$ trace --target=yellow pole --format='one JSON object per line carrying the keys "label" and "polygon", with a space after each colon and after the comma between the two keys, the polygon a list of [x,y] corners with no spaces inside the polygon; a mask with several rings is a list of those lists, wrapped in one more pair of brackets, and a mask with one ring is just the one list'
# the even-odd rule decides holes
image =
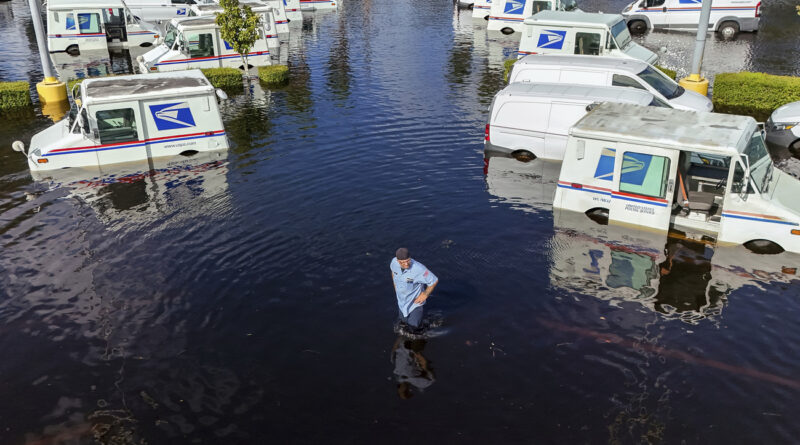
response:
{"label": "yellow pole", "polygon": [[696,43],[694,51],[691,72],[689,76],[680,80],[679,84],[686,89],[694,91],[705,96],[708,92],[708,80],[702,77],[700,73],[704,50],[706,36],[708,29],[712,0],[703,0],[696,38]]}
{"label": "yellow pole", "polygon": [[44,78],[42,82],[37,83],[37,91],[42,105],[55,103],[67,100],[66,84],[58,80],[53,74],[48,55],[49,53],[44,35],[43,26],[41,22],[41,15],[38,0],[29,0],[33,23],[38,45]]}

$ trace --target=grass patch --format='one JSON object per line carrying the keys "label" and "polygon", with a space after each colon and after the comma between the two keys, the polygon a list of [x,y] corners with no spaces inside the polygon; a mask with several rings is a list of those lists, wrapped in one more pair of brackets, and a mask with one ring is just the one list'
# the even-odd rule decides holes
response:
{"label": "grass patch", "polygon": [[0,110],[11,110],[26,107],[32,105],[32,102],[30,92],[30,84],[26,81],[17,81],[13,82],[0,82]]}
{"label": "grass patch", "polygon": [[272,65],[268,66],[258,66],[258,76],[261,82],[270,85],[282,84],[288,81],[289,77],[289,68],[285,65]]}
{"label": "grass patch", "polygon": [[740,72],[738,73],[721,73],[715,76],[712,101],[716,112],[750,116],[761,122],[765,122],[776,108],[787,103],[800,100],[800,77],[768,75],[764,73]]}
{"label": "grass patch", "polygon": [[513,58],[515,59],[508,59],[504,61],[504,72],[503,77],[505,82],[508,82],[508,77],[510,73],[511,69],[513,65],[519,59]]}
{"label": "grass patch", "polygon": [[676,71],[657,65],[654,65],[654,67],[661,71],[669,77],[674,80],[676,80],[676,75],[677,75]]}
{"label": "grass patch", "polygon": [[227,91],[239,90],[243,90],[243,73],[239,69],[231,68],[208,68],[206,69],[201,69],[202,72],[215,88],[220,88]]}

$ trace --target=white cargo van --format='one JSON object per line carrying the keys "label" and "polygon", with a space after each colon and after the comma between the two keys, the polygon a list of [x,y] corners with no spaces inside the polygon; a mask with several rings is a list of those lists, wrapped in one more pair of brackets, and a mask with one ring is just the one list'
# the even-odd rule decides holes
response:
{"label": "white cargo van", "polygon": [[758,252],[800,251],[800,181],[776,168],[767,151],[761,130],[751,117],[686,111],[615,103],[602,103],[571,127],[553,206],[587,214],[607,214],[609,223],[637,226],[659,232],[673,230],[724,244],[739,244]]}
{"label": "white cargo van", "polygon": [[549,10],[557,10],[572,11],[577,9],[575,0],[496,0],[491,3],[491,7],[487,27],[488,31],[500,31],[505,34],[511,34],[522,31],[524,19],[539,12]]}
{"label": "white cargo van", "polygon": [[[288,32],[288,22],[284,21],[283,25],[278,25],[275,14],[275,10],[261,2],[240,2],[240,5],[248,5],[254,13],[259,15],[265,38],[273,56],[277,56],[279,52],[280,46],[278,26],[285,26],[285,32]],[[200,5],[191,5],[189,15],[192,17],[214,17],[223,12],[223,8],[217,4],[204,4]]]}
{"label": "white cargo van", "polygon": [[519,47],[518,58],[531,54],[571,54],[608,56],[637,59],[652,64],[659,58],[655,53],[634,42],[622,16],[618,14],[584,13],[557,11],[543,11],[524,20],[524,28]]}
{"label": "white cargo van", "polygon": [[657,105],[667,106],[665,102],[657,101],[650,93],[637,89],[566,84],[546,84],[514,83],[501,90],[494,98],[489,111],[489,120],[485,129],[485,151],[506,153],[527,158],[538,158],[556,160],[563,159],[569,129],[594,106],[601,102],[607,101],[636,104],[644,106]]}
{"label": "white cargo van", "polygon": [[522,82],[567,83],[604,86],[618,86],[642,89],[649,92],[659,99],[668,102],[673,108],[700,111],[711,111],[713,107],[711,100],[700,94],[683,88],[656,68],[640,60],[611,57],[602,57],[578,55],[530,55],[518,60],[513,66],[509,76],[509,82]]}
{"label": "white cargo van", "polygon": [[[174,19],[169,23],[164,40],[160,45],[141,56],[137,57],[138,67],[141,73],[182,70],[196,68],[230,67],[244,69],[250,67],[242,67],[241,56],[225,41],[221,38],[219,28],[216,24],[214,17],[192,17],[183,19]],[[270,52],[265,36],[264,29],[260,29],[258,39],[248,55],[247,61],[249,66],[260,66],[271,65]]]}
{"label": "white cargo van", "polygon": [[93,166],[228,148],[228,142],[218,108],[214,88],[198,69],[184,72],[88,79],[79,85],[80,110],[32,137],[26,154],[22,143],[18,141],[13,144],[14,149],[26,155],[30,169],[36,171]]}
{"label": "white cargo van", "polygon": [[46,7],[49,52],[59,52],[64,51],[75,54],[81,51],[116,49],[124,49],[140,46],[145,47],[153,45],[158,37],[155,25],[146,23],[136,18],[122,0],[49,0]]}
{"label": "white cargo van", "polygon": [[[692,30],[697,30],[701,10],[702,0],[636,0],[625,7],[622,13],[632,33],[642,33],[649,29]],[[761,12],[761,0],[715,0],[712,5],[709,23],[709,30],[718,32],[725,38],[733,38],[741,31],[757,31]]]}

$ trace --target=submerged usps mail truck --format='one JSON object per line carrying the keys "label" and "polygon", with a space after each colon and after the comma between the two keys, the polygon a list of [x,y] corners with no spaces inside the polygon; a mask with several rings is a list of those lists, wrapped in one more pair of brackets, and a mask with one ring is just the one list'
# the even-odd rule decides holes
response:
{"label": "submerged usps mail truck", "polygon": [[[288,21],[285,20],[285,13],[282,25],[279,25],[276,16],[276,11],[262,2],[240,2],[240,5],[248,5],[254,13],[260,15],[260,23],[263,28],[265,38],[270,49],[274,56],[279,52],[280,44],[278,33],[278,27],[282,26],[286,29],[282,32],[288,32]],[[223,12],[223,8],[217,4],[202,4],[200,5],[192,5],[190,8],[190,16],[193,17],[197,16],[202,17],[214,17]]]}
{"label": "submerged usps mail truck", "polygon": [[208,151],[228,148],[228,143],[216,100],[215,89],[198,69],[185,72],[120,76],[87,80],[75,87],[80,89],[80,109],[63,120],[33,136],[26,152],[22,143],[18,141],[11,146],[27,156],[29,167],[33,172],[73,167],[87,167]]}
{"label": "submerged usps mail truck", "polygon": [[658,55],[633,41],[623,17],[619,14],[581,13],[558,11],[543,11],[524,20],[524,28],[520,42],[518,58],[531,54],[570,54],[607,56],[638,59],[651,64],[657,61]]}
{"label": "submerged usps mail truck", "polygon": [[569,84],[525,83],[512,83],[495,95],[489,111],[489,120],[485,128],[484,151],[507,153],[517,157],[563,160],[569,129],[574,124],[598,103],[607,101],[643,105],[669,106],[665,103],[656,100],[653,95],[645,91],[628,88]]}
{"label": "submerged usps mail truck", "polygon": [[594,216],[606,214],[609,223],[636,226],[660,232],[677,231],[698,239],[715,241],[719,244],[741,244],[753,251],[767,253],[784,251],[800,252],[800,181],[776,168],[767,151],[761,130],[751,117],[712,113],[704,113],[627,104],[605,103],[596,107],[571,128],[553,206]]}
{"label": "submerged usps mail truck", "polygon": [[[650,29],[690,30],[697,30],[701,12],[702,0],[636,0],[625,7],[622,13],[628,23],[631,31],[635,33],[642,33]],[[761,13],[761,0],[713,0],[709,21],[709,30],[719,32],[723,38],[733,38],[741,31],[757,31]]]}
{"label": "submerged usps mail truck", "polygon": [[301,10],[334,10],[338,8],[342,0],[299,0]]}
{"label": "submerged usps mail truck", "polygon": [[494,0],[491,5],[487,28],[490,31],[500,31],[505,34],[511,34],[522,31],[524,19],[542,11],[553,10],[573,11],[577,10],[577,5],[575,0]]}
{"label": "submerged usps mail truck", "polygon": [[137,18],[122,0],[49,0],[46,6],[48,46],[50,52],[67,52],[75,54],[81,51],[116,49],[125,49],[138,46],[145,47],[152,46],[158,37],[155,25],[144,22]]}
{"label": "submerged usps mail truck", "polygon": [[[171,71],[198,68],[231,67],[245,69],[250,67],[242,67],[241,55],[232,49],[230,44],[222,39],[214,17],[191,17],[183,19],[173,19],[167,27],[165,38],[160,45],[137,58],[138,66],[141,73]],[[247,63],[251,66],[263,66],[271,64],[270,53],[264,29],[260,28],[259,37],[247,57]]]}

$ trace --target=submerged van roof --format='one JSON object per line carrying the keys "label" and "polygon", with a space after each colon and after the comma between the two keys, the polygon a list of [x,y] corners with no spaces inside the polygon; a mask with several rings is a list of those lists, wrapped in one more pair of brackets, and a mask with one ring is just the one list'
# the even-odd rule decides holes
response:
{"label": "submerged van roof", "polygon": [[579,11],[567,11],[545,10],[524,19],[524,23],[533,25],[538,24],[550,25],[551,24],[575,26],[600,25],[610,27],[621,20],[624,20],[623,16],[619,14],[591,13]]}
{"label": "submerged van roof", "polygon": [[533,54],[524,57],[513,64],[514,69],[519,65],[547,66],[593,68],[602,69],[617,69],[635,73],[639,73],[650,65],[642,60],[617,57],[600,57],[592,55],[571,55],[549,54]]}
{"label": "submerged van roof", "polygon": [[184,28],[195,27],[208,27],[210,26],[217,27],[216,22],[215,16],[209,16],[198,16],[182,18],[173,18],[171,22],[174,26],[180,26]]}
{"label": "submerged van roof", "polygon": [[84,104],[89,104],[129,100],[137,100],[151,96],[159,97],[180,96],[215,91],[213,87],[200,70],[192,70],[158,73],[107,77],[94,79],[88,79],[83,82],[81,87]]}
{"label": "submerged van roof", "polygon": [[607,102],[596,107],[576,123],[570,130],[572,136],[647,145],[655,145],[675,149],[698,149],[710,154],[734,155],[740,147],[744,147],[757,127],[755,120],[750,117],[716,113],[701,113],[690,111]]}
{"label": "submerged van roof", "polygon": [[639,104],[645,106],[650,104],[654,97],[650,92],[633,88],[606,86],[599,86],[551,83],[529,83],[512,83],[499,92],[496,96],[531,97],[549,97],[570,100],[586,100],[590,102],[600,102],[609,101]]}

